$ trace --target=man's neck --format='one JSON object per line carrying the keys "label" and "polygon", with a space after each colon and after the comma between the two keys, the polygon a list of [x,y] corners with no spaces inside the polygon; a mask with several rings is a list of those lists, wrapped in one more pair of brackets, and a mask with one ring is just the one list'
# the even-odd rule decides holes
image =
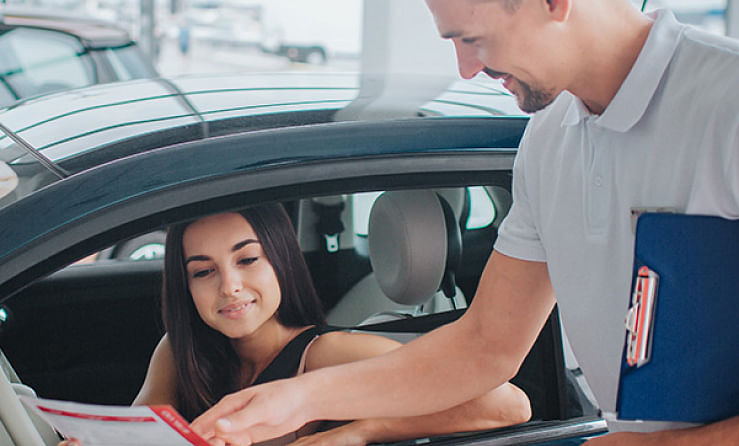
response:
{"label": "man's neck", "polygon": [[584,28],[582,39],[584,43],[581,49],[584,56],[583,68],[568,90],[581,99],[588,109],[595,114],[602,114],[615,96],[634,65],[646,41],[653,24],[652,20],[632,8],[613,11],[603,11],[599,14],[592,14],[592,18]]}

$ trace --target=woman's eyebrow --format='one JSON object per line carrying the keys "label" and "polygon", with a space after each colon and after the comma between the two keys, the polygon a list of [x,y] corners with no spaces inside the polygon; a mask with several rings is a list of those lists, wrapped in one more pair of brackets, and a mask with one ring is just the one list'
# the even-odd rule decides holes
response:
{"label": "woman's eyebrow", "polygon": [[[231,249],[232,252],[236,252],[245,246],[254,243],[261,243],[255,239],[247,239],[242,241],[235,244]],[[195,255],[188,257],[185,261],[185,265],[192,261],[207,261],[211,260],[211,257],[204,255]]]}
{"label": "woman's eyebrow", "polygon": [[195,255],[188,257],[185,261],[185,265],[192,261],[206,261],[210,260],[210,257],[203,255]]}
{"label": "woman's eyebrow", "polygon": [[255,243],[259,243],[259,241],[255,239],[247,239],[242,241],[235,244],[232,248],[232,252],[238,251],[240,249],[249,244]]}

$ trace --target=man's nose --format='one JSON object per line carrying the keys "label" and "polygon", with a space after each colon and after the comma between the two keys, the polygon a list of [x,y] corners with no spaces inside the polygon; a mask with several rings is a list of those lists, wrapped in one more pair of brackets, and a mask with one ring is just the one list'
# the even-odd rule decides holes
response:
{"label": "man's nose", "polygon": [[476,49],[470,45],[455,41],[455,49],[457,57],[458,69],[461,77],[465,79],[470,79],[474,77],[486,67],[478,58]]}

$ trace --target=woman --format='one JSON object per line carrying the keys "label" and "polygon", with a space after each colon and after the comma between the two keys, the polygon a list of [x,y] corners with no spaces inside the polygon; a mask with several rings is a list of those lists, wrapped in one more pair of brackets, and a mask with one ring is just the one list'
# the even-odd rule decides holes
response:
{"label": "woman", "polygon": [[[186,418],[191,420],[228,394],[252,385],[385,353],[399,346],[397,342],[375,335],[334,331],[323,333],[324,318],[307,268],[288,216],[280,205],[268,205],[208,216],[172,227],[167,234],[162,314],[167,332],[154,351],[144,383],[133,404],[171,404]],[[491,428],[524,422],[531,416],[528,397],[512,384],[505,384],[480,398],[441,413],[409,419],[362,420],[301,439],[301,443],[330,442],[359,445],[453,432]],[[310,425],[277,441],[286,443],[315,431],[317,426]]]}

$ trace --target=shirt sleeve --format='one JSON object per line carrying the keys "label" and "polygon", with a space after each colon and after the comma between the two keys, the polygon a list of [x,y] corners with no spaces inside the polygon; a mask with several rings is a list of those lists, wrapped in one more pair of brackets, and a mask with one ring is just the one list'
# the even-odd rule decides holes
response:
{"label": "shirt sleeve", "polygon": [[546,254],[540,238],[538,229],[535,221],[526,180],[528,150],[527,149],[532,125],[531,121],[524,132],[514,163],[512,191],[513,199],[511,208],[500,227],[494,249],[502,254],[522,260],[546,262]]}

